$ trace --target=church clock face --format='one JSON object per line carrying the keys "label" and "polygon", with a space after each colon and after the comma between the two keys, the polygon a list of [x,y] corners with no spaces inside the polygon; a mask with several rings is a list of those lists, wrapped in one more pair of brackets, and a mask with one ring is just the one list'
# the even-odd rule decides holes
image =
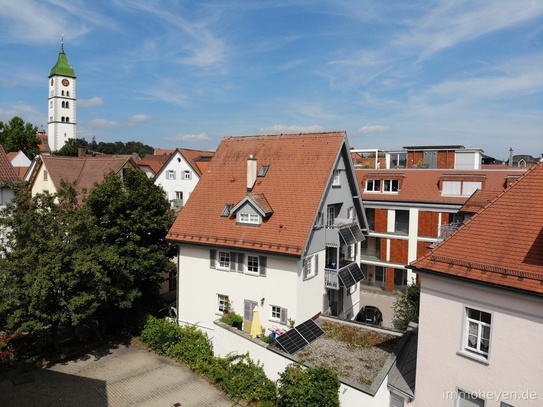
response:
{"label": "church clock face", "polygon": [[65,87],[69,85],[69,81],[67,79],[63,79],[62,82],[63,86],[65,86]]}

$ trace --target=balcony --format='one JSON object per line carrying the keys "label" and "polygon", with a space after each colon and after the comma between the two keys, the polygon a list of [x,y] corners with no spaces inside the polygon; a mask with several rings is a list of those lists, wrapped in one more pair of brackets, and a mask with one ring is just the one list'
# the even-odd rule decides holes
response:
{"label": "balcony", "polygon": [[172,206],[174,207],[181,208],[183,207],[183,199],[174,199],[170,201]]}
{"label": "balcony", "polygon": [[364,240],[364,237],[358,224],[355,220],[349,219],[344,219],[336,218],[333,225],[327,225],[325,229],[325,242],[327,247],[339,247],[343,245],[350,245]]}
{"label": "balcony", "polygon": [[362,248],[360,252],[361,261],[362,260],[373,260],[377,261],[381,259],[380,256],[380,250],[374,250]]}
{"label": "balcony", "polygon": [[336,268],[332,265],[328,265],[325,269],[325,288],[338,290],[342,287],[345,288],[349,288],[365,278],[365,277],[357,263],[353,261],[342,261],[339,268]]}

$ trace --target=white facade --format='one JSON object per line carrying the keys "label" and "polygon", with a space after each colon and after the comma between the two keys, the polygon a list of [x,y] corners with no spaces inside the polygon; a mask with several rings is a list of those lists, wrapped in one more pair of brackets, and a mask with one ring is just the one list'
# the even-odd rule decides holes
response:
{"label": "white facade", "polygon": [[200,177],[182,155],[179,150],[176,150],[168,161],[156,176],[154,184],[162,186],[167,196],[167,199],[171,202],[173,206],[177,206],[181,207],[185,205],[191,194],[198,182]]}
{"label": "white facade", "polygon": [[[276,306],[286,311],[286,317],[300,324],[328,308],[323,271],[318,272],[314,277],[304,280],[301,261],[295,258],[240,250],[234,251],[244,254],[245,265],[249,255],[266,256],[266,276],[248,272],[246,266],[242,272],[230,270],[230,267],[221,268],[217,259],[215,268],[211,268],[210,250],[216,250],[216,255],[228,249],[222,249],[202,246],[180,245],[179,256],[179,271],[178,316],[180,324],[195,324],[208,333],[214,329],[213,321],[220,318],[224,314],[220,309],[219,296],[227,296],[231,310],[244,317],[244,300],[254,301],[258,306],[261,324],[269,335],[269,328],[276,326],[285,330],[288,326],[288,320],[282,321],[271,313],[277,310]],[[344,308],[353,307],[352,301],[358,306],[358,296],[354,295],[344,299]],[[319,257],[324,258],[324,252],[320,252]],[[356,294],[360,284],[356,284]],[[248,331],[250,327],[246,325],[244,329]],[[319,264],[325,264],[322,259]]]}
{"label": "white facade", "polygon": [[11,161],[12,166],[15,167],[28,167],[31,165],[31,161],[22,151],[18,151],[18,152],[13,158]]}
{"label": "white facade", "polygon": [[48,117],[48,141],[51,151],[57,151],[62,148],[68,139],[72,139],[76,137],[76,78],[58,75],[49,79]]}
{"label": "white facade", "polygon": [[[416,388],[416,397],[412,406],[445,406],[482,405],[486,407],[521,406],[542,406],[543,399],[543,300],[536,297],[425,274],[422,278]],[[490,341],[487,355],[466,350],[467,333],[466,308],[481,311],[490,317]],[[463,404],[464,400],[456,400],[458,391],[472,393],[482,400],[477,404]]]}

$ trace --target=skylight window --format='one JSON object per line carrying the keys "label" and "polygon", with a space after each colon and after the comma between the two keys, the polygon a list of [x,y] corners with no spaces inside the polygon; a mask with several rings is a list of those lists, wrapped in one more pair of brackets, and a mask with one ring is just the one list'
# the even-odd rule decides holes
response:
{"label": "skylight window", "polygon": [[221,214],[221,217],[228,217],[232,208],[235,205],[231,204],[226,204]]}
{"label": "skylight window", "polygon": [[269,169],[269,165],[262,165],[262,166],[259,171],[257,175],[259,177],[265,177]]}

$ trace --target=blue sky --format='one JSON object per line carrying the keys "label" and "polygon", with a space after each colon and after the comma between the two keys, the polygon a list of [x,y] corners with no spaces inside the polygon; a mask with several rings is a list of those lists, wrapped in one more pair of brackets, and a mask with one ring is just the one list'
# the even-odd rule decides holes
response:
{"label": "blue sky", "polygon": [[516,154],[543,154],[543,0],[434,1],[315,1],[141,0],[0,0],[0,120],[9,121],[15,114],[38,126],[47,126],[47,78],[58,57],[62,34],[66,55],[77,76],[77,137],[108,142],[137,140],[157,148],[215,149],[223,136],[316,131],[346,130],[351,147],[393,149],[414,145],[462,145],[483,150],[497,159],[507,158],[510,146]]}

